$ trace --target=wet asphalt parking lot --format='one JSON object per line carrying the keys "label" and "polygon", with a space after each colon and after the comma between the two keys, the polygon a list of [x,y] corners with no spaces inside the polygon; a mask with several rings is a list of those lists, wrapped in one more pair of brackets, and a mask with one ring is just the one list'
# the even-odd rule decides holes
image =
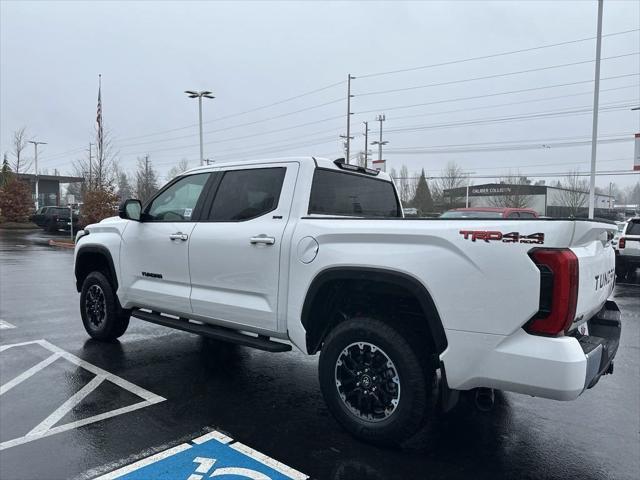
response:
{"label": "wet asphalt parking lot", "polygon": [[[42,234],[0,232],[0,479],[86,479],[134,468],[128,466],[159,452],[163,460],[121,478],[168,478],[199,480],[203,478],[305,478],[341,480],[550,478],[565,479],[640,479],[640,272],[626,283],[617,285],[613,295],[623,313],[623,333],[613,375],[603,377],[598,385],[573,402],[558,402],[498,392],[494,409],[488,413],[477,411],[466,398],[448,415],[437,414],[429,427],[408,450],[386,450],[364,444],[347,435],[331,417],[322,400],[316,376],[317,358],[295,352],[272,354],[213,342],[134,319],[120,342],[103,344],[90,340],[82,328],[72,270],[73,252],[33,242]],[[272,473],[256,474],[265,464],[274,469]],[[280,462],[268,461],[256,451]]]}

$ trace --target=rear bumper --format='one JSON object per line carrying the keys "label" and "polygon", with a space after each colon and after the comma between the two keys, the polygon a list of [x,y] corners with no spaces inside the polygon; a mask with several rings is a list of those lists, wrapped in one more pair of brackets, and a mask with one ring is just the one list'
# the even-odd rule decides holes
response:
{"label": "rear bumper", "polygon": [[578,341],[584,353],[587,360],[587,368],[584,385],[585,389],[592,388],[604,374],[613,373],[613,361],[618,349],[621,331],[620,311],[614,301],[607,301],[602,310],[593,318],[588,323],[589,335],[579,336]]}
{"label": "rear bumper", "polygon": [[593,387],[604,374],[611,373],[613,361],[618,348],[620,333],[620,312],[615,302],[607,301],[602,310],[588,321],[589,335],[581,335],[557,337],[546,337],[531,335],[520,329],[508,337],[447,330],[448,348],[440,357],[446,368],[447,380],[450,388],[464,390],[480,387],[486,387],[557,400],[573,400],[587,389]]}

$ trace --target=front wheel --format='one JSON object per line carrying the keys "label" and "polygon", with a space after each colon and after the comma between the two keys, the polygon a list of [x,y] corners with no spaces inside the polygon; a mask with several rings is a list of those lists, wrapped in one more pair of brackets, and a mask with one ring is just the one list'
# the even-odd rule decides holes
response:
{"label": "front wheel", "polygon": [[129,325],[130,312],[121,308],[111,284],[102,272],[91,272],[83,282],[80,299],[80,307],[83,324],[88,334],[94,339],[104,341],[113,340],[123,335]]}
{"label": "front wheel", "polygon": [[418,351],[398,329],[377,319],[360,317],[348,320],[340,324],[331,331],[325,341],[320,356],[319,367],[320,387],[329,409],[343,427],[355,436],[367,442],[386,445],[398,445],[407,440],[424,426],[429,417],[428,406],[434,371],[428,367],[425,351]]}

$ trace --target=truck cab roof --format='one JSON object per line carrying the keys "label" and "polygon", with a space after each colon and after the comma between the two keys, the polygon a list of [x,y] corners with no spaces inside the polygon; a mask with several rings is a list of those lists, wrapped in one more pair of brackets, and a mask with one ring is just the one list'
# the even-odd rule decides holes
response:
{"label": "truck cab roof", "polygon": [[391,181],[390,175],[385,172],[369,168],[365,169],[354,164],[345,164],[344,159],[337,159],[333,160],[321,157],[303,156],[298,157],[281,157],[265,159],[259,159],[241,160],[225,162],[216,162],[205,166],[195,167],[183,173],[190,174],[200,172],[214,171],[225,168],[242,166],[261,165],[275,163],[291,162],[308,163],[314,163],[317,168],[327,169],[341,171],[348,171],[352,173],[374,176],[383,180]]}

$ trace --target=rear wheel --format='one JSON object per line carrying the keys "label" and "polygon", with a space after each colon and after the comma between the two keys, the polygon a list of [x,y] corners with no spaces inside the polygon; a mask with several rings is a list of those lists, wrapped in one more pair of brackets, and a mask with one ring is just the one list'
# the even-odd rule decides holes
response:
{"label": "rear wheel", "polygon": [[325,341],[321,352],[319,366],[320,386],[329,409],[339,422],[351,433],[362,440],[378,444],[397,445],[407,440],[426,424],[429,416],[428,406],[434,371],[428,367],[426,359],[426,345],[422,352],[398,329],[377,319],[361,317],[345,321],[331,331]]}
{"label": "rear wheel", "polygon": [[92,272],[84,279],[80,299],[80,309],[84,327],[88,334],[96,340],[113,340],[124,334],[129,324],[130,312],[121,308],[111,284],[104,274],[100,272]]}

